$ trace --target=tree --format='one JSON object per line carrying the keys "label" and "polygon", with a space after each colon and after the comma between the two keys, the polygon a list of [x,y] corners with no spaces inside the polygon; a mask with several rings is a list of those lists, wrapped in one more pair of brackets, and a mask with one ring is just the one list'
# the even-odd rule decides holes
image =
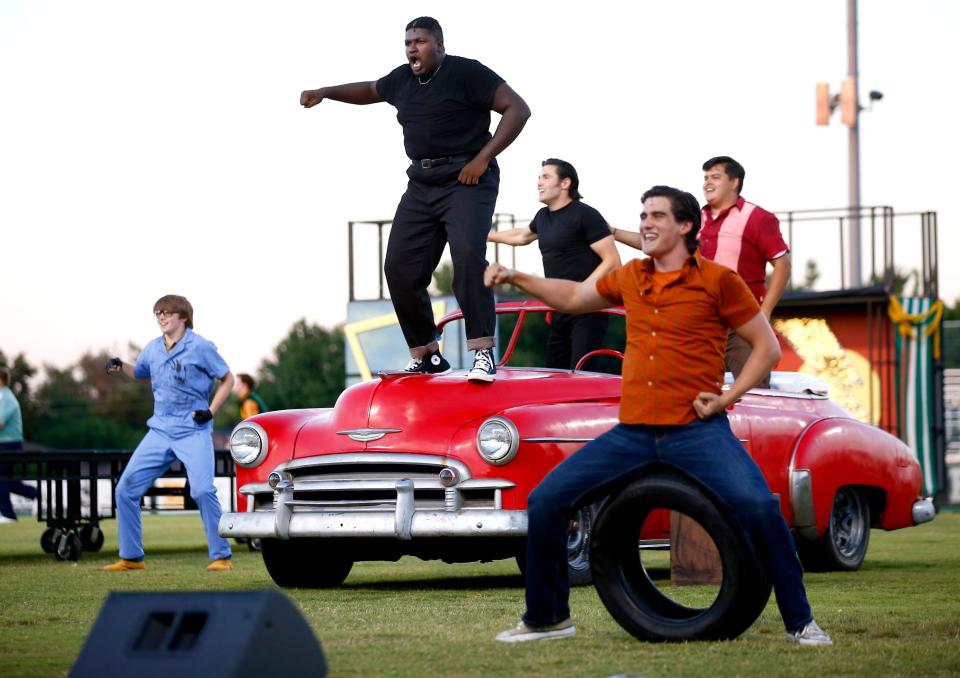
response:
{"label": "tree", "polygon": [[802,284],[794,286],[793,289],[799,291],[813,291],[821,275],[816,261],[812,259],[807,259],[805,266],[805,274],[804,281]]}
{"label": "tree", "polygon": [[276,346],[274,358],[265,360],[259,369],[257,390],[271,409],[283,409],[332,406],[343,389],[345,377],[344,337],[341,325],[329,330],[308,323],[302,318],[292,326],[287,336]]}
{"label": "tree", "polygon": [[867,284],[874,285],[884,285],[890,294],[896,296],[916,296],[921,293],[919,272],[915,269],[904,269],[897,267],[888,267],[880,274],[872,274]]}
{"label": "tree", "polygon": [[453,281],[454,273],[452,264],[449,262],[443,262],[436,270],[433,274],[434,285],[438,296],[449,296],[453,295]]}
{"label": "tree", "polygon": [[28,438],[43,445],[60,449],[129,449],[135,447],[145,432],[145,423],[152,411],[152,397],[149,385],[117,375],[112,376],[105,374],[104,365],[111,355],[105,351],[96,354],[86,353],[75,365],[61,369],[46,364],[45,369],[46,377],[32,398],[32,405],[24,423]]}

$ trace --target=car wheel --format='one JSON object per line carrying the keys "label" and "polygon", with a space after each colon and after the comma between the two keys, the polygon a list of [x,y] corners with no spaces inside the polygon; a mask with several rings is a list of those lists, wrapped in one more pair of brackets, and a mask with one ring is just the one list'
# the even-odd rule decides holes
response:
{"label": "car wheel", "polygon": [[[593,525],[603,501],[580,508],[570,522],[567,543],[567,555],[569,580],[570,586],[583,586],[592,583],[592,574],[590,566],[590,548]],[[523,540],[521,549],[516,553],[515,559],[522,575],[526,575],[526,540]]]}
{"label": "car wheel", "polygon": [[[615,620],[626,630],[639,639],[651,641],[679,641],[729,639],[737,637],[755,621],[766,605],[771,591],[770,581],[754,555],[746,534],[723,514],[712,500],[690,481],[672,473],[657,472],[635,481],[611,497],[595,523],[592,536],[591,563],[594,583],[602,601]],[[645,560],[650,552],[642,549],[639,540],[641,528],[649,515],[658,508],[682,513],[698,523],[714,542],[722,563],[722,579],[718,586],[706,589],[707,595],[696,605],[685,604],[664,593],[655,582],[656,574],[647,568]]]}
{"label": "car wheel", "polygon": [[593,526],[603,502],[597,503],[579,508],[571,523],[567,543],[567,550],[569,581],[571,586],[581,586],[590,584],[592,580],[592,575],[590,567],[590,548]]}
{"label": "car wheel", "polygon": [[838,490],[834,498],[830,518],[826,532],[821,538],[811,542],[807,542],[801,539],[797,540],[798,554],[805,569],[809,571],[851,571],[859,569],[866,555],[869,543],[871,520],[869,502],[864,492],[851,487],[843,487]]}
{"label": "car wheel", "polygon": [[261,539],[261,552],[266,569],[277,585],[287,588],[329,588],[338,586],[343,583],[352,568],[353,561],[340,555],[329,554],[330,547],[321,540],[297,539],[283,541],[274,539]]}

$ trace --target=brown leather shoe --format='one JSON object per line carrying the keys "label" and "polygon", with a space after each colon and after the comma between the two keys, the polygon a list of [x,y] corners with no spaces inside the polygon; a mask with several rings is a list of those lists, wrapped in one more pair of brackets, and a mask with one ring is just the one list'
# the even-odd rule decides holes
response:
{"label": "brown leather shoe", "polygon": [[206,570],[210,572],[225,571],[232,569],[232,563],[230,559],[220,559],[212,561],[207,567]]}
{"label": "brown leather shoe", "polygon": [[103,571],[110,572],[116,572],[130,570],[145,570],[145,563],[142,561],[132,561],[124,559],[120,559],[114,563],[103,567]]}

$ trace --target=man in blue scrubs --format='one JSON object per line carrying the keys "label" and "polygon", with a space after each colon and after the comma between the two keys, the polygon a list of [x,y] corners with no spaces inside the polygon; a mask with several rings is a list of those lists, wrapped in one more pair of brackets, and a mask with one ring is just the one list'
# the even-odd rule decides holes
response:
{"label": "man in blue scrubs", "polygon": [[[193,310],[189,301],[182,296],[166,295],[156,302],[153,310],[163,334],[146,345],[133,367],[114,357],[105,365],[108,373],[123,372],[134,378],[150,381],[155,401],[154,414],[147,422],[149,431],[133,454],[118,483],[115,494],[118,515],[119,561],[103,568],[110,572],[145,569],[140,501],[149,487],[178,459],[186,469],[192,498],[198,505],[207,538],[210,562],[207,571],[231,570],[231,549],[228,541],[217,533],[221,510],[214,483],[214,454],[212,440],[212,416],[229,396],[235,380],[227,364],[219,354],[214,344],[193,332]],[[208,400],[214,380],[220,380],[212,401]]]}

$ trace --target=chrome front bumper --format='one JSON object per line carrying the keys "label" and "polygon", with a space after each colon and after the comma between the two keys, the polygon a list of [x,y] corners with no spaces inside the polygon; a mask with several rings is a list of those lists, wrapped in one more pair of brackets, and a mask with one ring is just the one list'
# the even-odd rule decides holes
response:
{"label": "chrome front bumper", "polygon": [[936,510],[931,497],[918,499],[912,506],[912,517],[915,524],[919,524],[931,521],[935,518]]}
{"label": "chrome front bumper", "polygon": [[424,510],[415,510],[413,481],[400,480],[395,483],[397,498],[394,510],[294,510],[293,487],[278,488],[275,494],[274,509],[223,514],[218,525],[219,535],[229,538],[275,538],[283,540],[304,537],[391,537],[404,540],[429,537],[522,537],[528,532],[526,511],[495,509]]}

